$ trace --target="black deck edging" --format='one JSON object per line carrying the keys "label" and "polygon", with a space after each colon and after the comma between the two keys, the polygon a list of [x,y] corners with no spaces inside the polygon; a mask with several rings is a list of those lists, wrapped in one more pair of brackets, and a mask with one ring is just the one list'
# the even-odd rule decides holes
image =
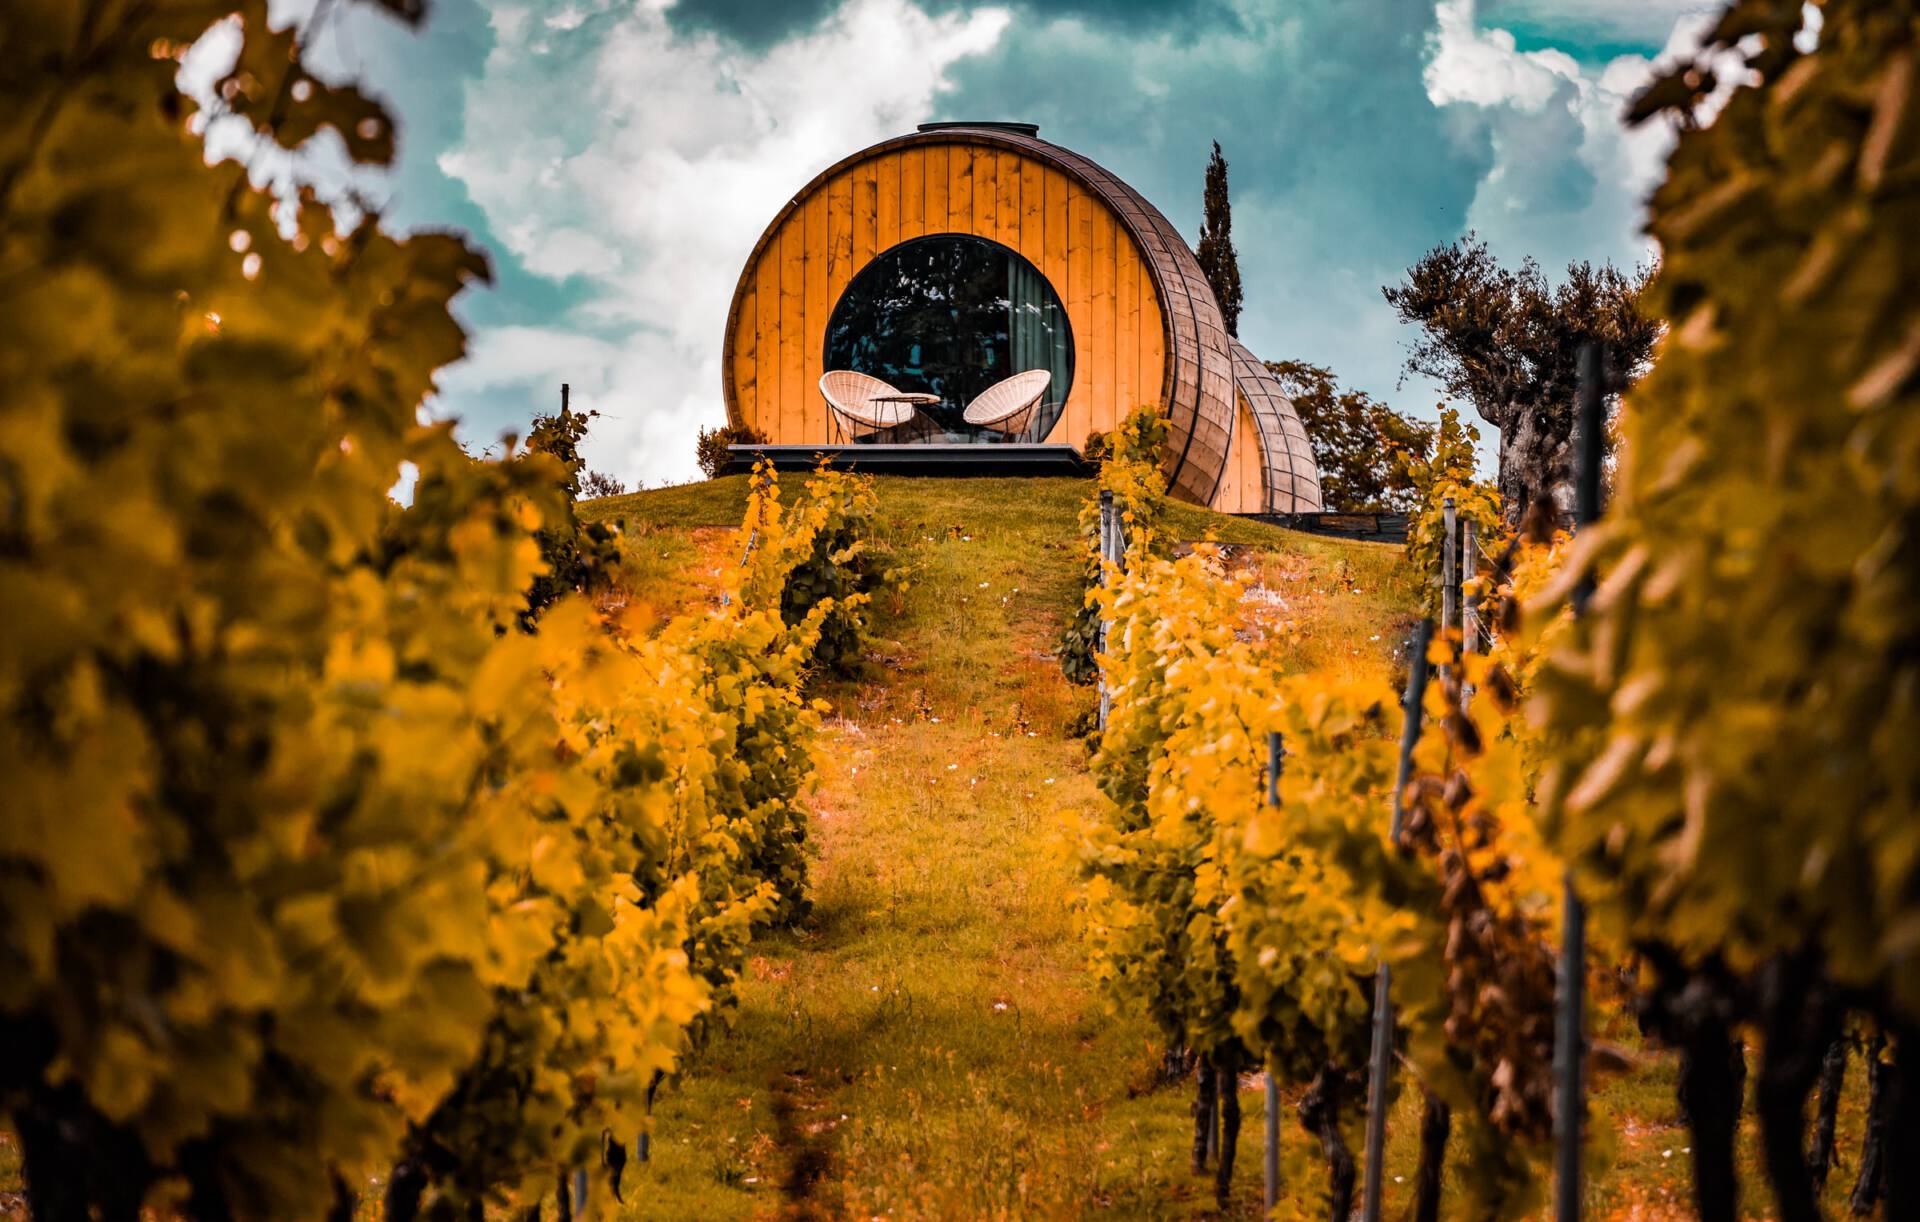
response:
{"label": "black deck edging", "polygon": [[762,457],[770,461],[776,471],[810,470],[825,456],[831,456],[836,469],[878,474],[953,477],[1091,477],[1095,470],[1073,446],[1033,444],[886,444],[784,445],[729,445],[729,458],[718,474],[746,474]]}
{"label": "black deck edging", "polygon": [[1356,513],[1318,512],[1313,513],[1260,514],[1246,515],[1256,520],[1311,534],[1359,540],[1404,544],[1409,531],[1409,516],[1403,513]]}
{"label": "black deck edging", "polygon": [[[917,444],[729,445],[729,458],[717,475],[747,474],[762,457],[770,461],[776,471],[807,471],[817,466],[822,457],[831,456],[835,468],[872,474],[941,477],[1092,477],[1097,471],[1073,446],[1040,444]],[[1407,536],[1409,519],[1407,514],[1318,512],[1236,515],[1310,534],[1403,545]]]}

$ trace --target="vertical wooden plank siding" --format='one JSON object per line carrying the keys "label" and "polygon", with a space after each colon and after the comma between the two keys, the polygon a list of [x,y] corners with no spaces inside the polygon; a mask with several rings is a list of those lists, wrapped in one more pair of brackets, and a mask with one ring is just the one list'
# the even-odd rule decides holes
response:
{"label": "vertical wooden plank siding", "polygon": [[[828,237],[825,291],[825,309],[830,312],[851,277],[853,233],[853,172],[849,172],[837,176],[829,183],[827,191],[827,215]],[[824,338],[826,314],[815,327],[816,334]]]}
{"label": "vertical wooden plank siding", "polygon": [[1142,262],[1136,273],[1140,305],[1140,323],[1136,333],[1140,343],[1137,379],[1138,394],[1141,402],[1160,401],[1164,387],[1167,357],[1163,315],[1149,269]]}
{"label": "vertical wooden plank siding", "polygon": [[1130,259],[1131,243],[1124,229],[1117,229],[1115,242],[1114,325],[1115,340],[1114,413],[1117,419],[1134,409],[1141,401],[1136,391],[1138,355],[1138,276]]}
{"label": "vertical wooden plank siding", "polygon": [[1021,207],[1020,203],[1021,177],[1019,158],[1012,151],[996,152],[995,163],[995,177],[998,191],[997,208],[999,231],[998,240],[1016,250],[1020,249]]}
{"label": "vertical wooden plank siding", "polygon": [[926,148],[926,189],[925,212],[920,231],[923,235],[948,231],[949,166],[951,147],[944,145],[935,145]]}
{"label": "vertical wooden plank siding", "polygon": [[1068,298],[1067,267],[1068,223],[1068,179],[1050,167],[1043,167],[1045,212],[1044,223],[1044,257],[1040,264],[1063,304]]}
{"label": "vertical wooden plank siding", "polygon": [[1243,394],[1235,393],[1235,412],[1233,416],[1233,440],[1227,441],[1227,470],[1219,479],[1219,490],[1213,493],[1212,508],[1225,513],[1257,513],[1266,506],[1260,504],[1260,433]]}
{"label": "vertical wooden plank siding", "polygon": [[756,418],[758,411],[758,387],[757,368],[755,363],[757,310],[755,297],[756,288],[748,287],[733,324],[733,347],[734,357],[741,374],[735,381],[735,390],[738,408],[744,419],[750,422]]}
{"label": "vertical wooden plank siding", "polygon": [[876,253],[885,251],[900,241],[901,192],[901,164],[904,154],[895,151],[876,160],[877,178]]}
{"label": "vertical wooden plank siding", "polygon": [[1028,159],[1020,159],[1020,224],[1018,248],[1021,254],[1044,272],[1046,267],[1045,234],[1046,224],[1045,170],[1039,163]]}
{"label": "vertical wooden plank siding", "polygon": [[[828,187],[828,285],[819,323],[812,323],[814,346],[824,360],[829,317],[833,317],[833,305],[838,304],[852,279],[852,247],[857,220],[854,216],[854,193],[858,188],[860,172],[856,166],[844,179],[836,179]],[[826,412],[826,400],[820,400],[820,409]]]}
{"label": "vertical wooden plank siding", "polygon": [[1092,284],[1090,298],[1090,308],[1088,382],[1091,429],[1111,430],[1119,411],[1115,398],[1116,341],[1114,337],[1115,225],[1113,215],[1103,207],[1091,206],[1089,212]]}
{"label": "vertical wooden plank siding", "polygon": [[971,147],[971,183],[972,197],[971,232],[994,241],[1000,241],[998,208],[997,159],[994,150],[979,146]]}
{"label": "vertical wooden plank siding", "polygon": [[804,329],[796,338],[802,353],[802,394],[806,436],[825,438],[828,430],[825,405],[817,387],[822,372],[823,336],[831,303],[827,295],[827,273],[831,239],[828,210],[830,190],[815,191],[802,208],[805,217],[804,288]]}
{"label": "vertical wooden plank siding", "polygon": [[852,224],[850,273],[855,273],[875,256],[877,244],[878,214],[878,168],[875,163],[867,162],[852,168]]}
{"label": "vertical wooden plank siding", "polygon": [[905,241],[925,234],[927,162],[927,149],[917,147],[904,150],[900,155],[901,208],[899,222],[899,241]]}
{"label": "vertical wooden plank siding", "polygon": [[746,421],[764,436],[771,437],[781,429],[781,340],[784,332],[780,326],[781,297],[780,264],[777,241],[759,261],[754,271],[755,293],[755,327],[759,339],[755,349],[754,364],[757,386],[757,413]]}
{"label": "vertical wooden plank siding", "polygon": [[[1092,429],[1109,430],[1132,408],[1160,397],[1165,376],[1163,317],[1146,260],[1126,228],[1101,198],[1058,169],[1014,151],[953,142],[894,150],[842,170],[805,198],[781,223],[746,273],[734,324],[729,378],[740,418],[776,442],[808,443],[827,440],[829,423],[818,390],[827,321],[849,282],[868,263],[901,242],[932,233],[971,232],[1014,249],[1040,269],[1064,304],[1073,333],[1075,372],[1064,413],[1046,440],[1078,445]],[[1231,472],[1237,496],[1258,495],[1258,467],[1249,467],[1237,427]]]}
{"label": "vertical wooden plank siding", "polygon": [[1092,428],[1091,387],[1097,376],[1093,370],[1098,355],[1094,345],[1092,219],[1095,202],[1088,192],[1076,183],[1069,182],[1067,193],[1067,290],[1066,303],[1076,342],[1075,378],[1066,407],[1072,437],[1084,437]]}
{"label": "vertical wooden plank siding", "polygon": [[1258,430],[1245,396],[1236,392],[1235,426],[1229,445],[1227,465],[1211,506],[1220,512],[1235,513],[1265,512],[1267,508],[1264,481],[1265,466],[1260,445]]}
{"label": "vertical wooden plank siding", "polygon": [[972,171],[973,147],[966,145],[953,145],[948,150],[948,219],[942,229],[947,232],[973,232],[972,195]]}
{"label": "vertical wooden plank siding", "polygon": [[[1074,331],[1076,368],[1081,356],[1080,321],[1071,310],[1067,261],[1068,233],[1068,178],[1050,166],[1042,166],[1044,209],[1043,242],[1044,256],[1038,265],[1048,278],[1061,301],[1069,310],[1069,321]],[[1075,398],[1082,395],[1076,370],[1075,383],[1069,390],[1066,406],[1048,436],[1047,441],[1072,443],[1072,439],[1084,437],[1084,430],[1076,431],[1073,407]]]}
{"label": "vertical wooden plank siding", "polygon": [[805,360],[802,339],[806,333],[805,308],[805,244],[804,209],[793,212],[783,225],[780,235],[780,307],[779,316],[780,378],[780,437],[798,437],[811,436],[807,429],[803,391]]}

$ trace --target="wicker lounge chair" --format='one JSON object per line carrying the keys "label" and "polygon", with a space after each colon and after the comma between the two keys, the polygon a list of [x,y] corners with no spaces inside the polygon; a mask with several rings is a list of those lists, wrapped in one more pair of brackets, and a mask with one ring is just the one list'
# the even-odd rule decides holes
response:
{"label": "wicker lounge chair", "polygon": [[937,395],[902,392],[880,379],[851,370],[829,370],[820,377],[819,386],[837,429],[848,441],[911,422],[917,414],[916,404],[938,403]]}
{"label": "wicker lounge chair", "polygon": [[1012,437],[1022,434],[1030,424],[1034,410],[1043,398],[1050,384],[1051,374],[1048,370],[1038,369],[1017,374],[993,385],[972,400],[963,413],[963,418],[967,424],[1000,432]]}

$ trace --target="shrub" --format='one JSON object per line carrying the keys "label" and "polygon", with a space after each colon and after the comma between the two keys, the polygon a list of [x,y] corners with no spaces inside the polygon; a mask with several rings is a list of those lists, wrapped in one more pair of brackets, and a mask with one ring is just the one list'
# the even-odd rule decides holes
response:
{"label": "shrub", "polygon": [[626,494],[627,488],[624,482],[610,475],[597,471],[587,471],[580,481],[580,495],[588,499],[595,499]]}
{"label": "shrub", "polygon": [[715,478],[731,459],[729,447],[735,445],[767,445],[767,439],[749,426],[737,426],[729,424],[716,429],[700,429],[697,440],[697,464],[707,479]]}
{"label": "shrub", "polygon": [[[1111,492],[1122,510],[1129,538],[1149,546],[1165,493],[1166,480],[1157,463],[1169,430],[1165,416],[1154,405],[1137,408],[1113,434],[1091,434],[1086,451],[1091,458],[1094,448],[1093,438],[1099,438],[1100,461],[1097,491]],[[1099,503],[1097,493],[1081,508],[1080,529],[1086,556],[1082,577],[1083,601],[1065,628],[1059,645],[1060,665],[1069,682],[1079,685],[1093,684],[1097,676],[1099,613],[1091,594],[1100,585],[1102,562],[1099,552]]]}
{"label": "shrub", "polygon": [[522,624],[529,625],[552,603],[567,593],[590,593],[606,587],[619,560],[619,547],[614,527],[605,523],[581,524],[574,507],[582,487],[581,472],[585,463],[578,450],[598,412],[572,412],[563,388],[562,406],[558,414],[535,417],[528,441],[528,456],[543,456],[557,467],[553,478],[562,500],[557,512],[535,535],[547,570],[536,578],[529,592]]}

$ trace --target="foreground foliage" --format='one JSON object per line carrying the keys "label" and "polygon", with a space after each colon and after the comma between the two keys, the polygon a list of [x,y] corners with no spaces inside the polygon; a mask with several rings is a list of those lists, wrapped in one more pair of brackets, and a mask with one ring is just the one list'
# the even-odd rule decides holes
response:
{"label": "foreground foliage", "polygon": [[[1110,435],[1101,435],[1097,491],[1110,495],[1130,540],[1139,540],[1144,548],[1153,548],[1168,483],[1158,464],[1170,427],[1163,413],[1155,406],[1143,406],[1130,413]],[[1083,601],[1066,626],[1058,648],[1061,669],[1072,684],[1093,684],[1098,676],[1099,610],[1094,595],[1102,579],[1100,504],[1097,495],[1083,503],[1079,516],[1081,543],[1084,554],[1082,563]]]}
{"label": "foreground foliage", "polygon": [[[1443,1134],[1432,1152],[1431,1206],[1435,1208],[1447,1125],[1458,1123],[1461,1175],[1476,1213],[1519,1218],[1535,1207],[1550,1118],[1546,1107],[1551,1050],[1553,901],[1561,868],[1533,830],[1527,781],[1538,760],[1509,722],[1518,705],[1507,657],[1462,659],[1456,638],[1434,646],[1448,677],[1425,691],[1427,726],[1414,751],[1406,825],[1398,842],[1388,836],[1400,722],[1395,695],[1378,680],[1283,674],[1269,647],[1238,633],[1239,581],[1224,571],[1218,553],[1204,546],[1179,561],[1148,558],[1111,577],[1098,601],[1110,624],[1102,668],[1114,705],[1092,767],[1112,807],[1083,826],[1078,846],[1095,971],[1121,1001],[1144,1008],[1169,1041],[1232,1075],[1255,1063],[1307,1092],[1300,1117],[1327,1159],[1333,1217],[1350,1205],[1355,1171],[1347,1133],[1366,1071],[1374,973],[1391,966],[1401,1043]],[[1268,803],[1268,732],[1280,733],[1286,754],[1272,804]],[[1219,1176],[1223,1197],[1232,1166],[1232,1122],[1223,1127]],[[1462,680],[1477,682],[1488,694],[1464,713]],[[1294,1156],[1288,1182],[1305,1178]]]}
{"label": "foreground foliage", "polygon": [[[287,239],[239,165],[207,166],[174,84],[175,58],[232,4],[9,9],[4,33],[24,68],[8,77],[0,223],[7,385],[0,407],[0,593],[10,630],[0,645],[0,757],[11,787],[0,827],[0,1103],[18,1134],[36,1218],[132,1218],[149,1202],[198,1218],[300,1218],[350,1209],[356,1185],[390,1169],[388,1215],[460,1214],[509,1196],[531,1203],[563,1171],[640,1132],[650,1090],[726,1003],[753,929],[803,909],[812,709],[799,694],[825,625],[837,618],[855,649],[866,594],[837,588],[788,614],[790,579],[835,521],[828,561],[858,552],[857,522],[783,508],[769,479],[750,515],[766,545],[726,579],[734,598],[650,636],[596,613],[555,570],[551,532],[579,532],[569,504],[578,465],[546,452],[474,462],[443,426],[416,421],[435,369],[463,351],[447,302],[486,262],[451,236],[389,237],[368,221],[345,233],[308,200]],[[387,118],[354,88],[324,86],[301,67],[297,28],[273,31],[264,2],[241,5],[239,59],[218,93],[268,139],[293,147],[328,125],[362,161],[391,155]],[[828,475],[815,502],[871,505],[871,491]],[[387,497],[405,465],[416,475],[407,508]],[[564,419],[549,419],[552,452],[577,441]]]}
{"label": "foreground foliage", "polygon": [[[1555,746],[1544,793],[1553,829],[1601,923],[1648,956],[1661,1009],[1679,1038],[1702,1038],[1700,1061],[1711,1064],[1732,1023],[1752,1021],[1763,1043],[1757,1093],[1782,1217],[1813,1216],[1812,1184],[1800,1152],[1800,1114],[1822,1055],[1852,1011],[1893,1032],[1900,1080],[1920,1082],[1920,769],[1911,745],[1920,735],[1920,346],[1920,145],[1914,82],[1920,5],[1830,0],[1810,38],[1802,8],[1741,0],[1714,28],[1707,51],[1742,59],[1754,78],[1733,90],[1713,122],[1682,134],[1652,207],[1651,229],[1666,253],[1649,301],[1672,322],[1659,363],[1625,403],[1617,503],[1572,549],[1567,579],[1597,581],[1590,615],[1545,669],[1539,683]],[[1920,1092],[1905,1086],[1889,1132],[1888,1217],[1920,1215]],[[1638,116],[1693,112],[1716,79],[1706,63],[1679,67],[1641,100]],[[1704,1143],[1702,1214],[1733,1216],[1731,1152],[1723,1113]]]}
{"label": "foreground foliage", "polygon": [[[1735,1145],[1745,1067],[1736,1036],[1758,1037],[1756,1101],[1765,1166],[1781,1218],[1817,1219],[1850,1028],[1863,1021],[1891,1040],[1892,1062],[1872,1061],[1875,1099],[1853,1210],[1903,1218],[1920,1212],[1920,939],[1920,776],[1909,744],[1920,737],[1920,480],[1920,347],[1911,285],[1920,269],[1920,128],[1914,88],[1920,6],[1829,2],[1813,35],[1802,6],[1734,3],[1709,38],[1709,53],[1742,58],[1754,77],[1679,141],[1652,215],[1666,258],[1649,298],[1673,323],[1662,359],[1624,405],[1618,503],[1599,525],[1507,554],[1494,657],[1465,657],[1443,637],[1410,786],[1383,794],[1379,767],[1338,790],[1371,816],[1348,824],[1287,780],[1323,774],[1326,749],[1296,711],[1342,707],[1315,679],[1275,681],[1231,630],[1231,580],[1199,560],[1141,563],[1101,597],[1112,624],[1102,665],[1116,704],[1096,767],[1114,808],[1082,836],[1098,969],[1177,1039],[1216,1054],[1236,1042],[1284,1075],[1365,1010],[1325,976],[1331,965],[1390,966],[1407,1061],[1426,1091],[1437,1145],[1465,1107],[1471,1212],[1519,1217],[1535,1207],[1551,1115],[1556,894],[1565,863],[1598,917],[1592,950],[1653,1035],[1680,1048],[1679,1099],[1693,1134],[1695,1206],[1714,1222],[1738,1216]],[[1536,392],[1570,405],[1575,332],[1614,339],[1618,372],[1638,362],[1629,282],[1581,274],[1556,298],[1498,272],[1474,243],[1433,256],[1395,304],[1446,313],[1446,328],[1529,330],[1531,389],[1484,385],[1453,330],[1435,331],[1421,359],[1517,416],[1502,443],[1553,488],[1568,439]],[[1461,484],[1471,467],[1453,423],[1421,481],[1476,518],[1496,509],[1491,494]],[[1640,114],[1690,109],[1716,87],[1711,64],[1684,64],[1646,95]],[[1258,799],[1260,732],[1285,726],[1296,741],[1273,814]],[[1439,505],[1428,502],[1409,551],[1417,567],[1433,563]],[[1351,1159],[1325,1135],[1336,1217],[1344,1215]],[[1549,501],[1503,500],[1533,532],[1549,528]],[[1821,1080],[1820,1150],[1808,1158],[1805,1107]],[[1221,935],[1264,907],[1268,928],[1240,939]],[[1592,316],[1584,330],[1528,320],[1539,312]],[[1368,749],[1334,739],[1338,765],[1359,768]],[[1390,801],[1407,812],[1396,843],[1383,834]],[[1421,1217],[1438,1210],[1422,1175]],[[1454,312],[1454,289],[1479,303]]]}

